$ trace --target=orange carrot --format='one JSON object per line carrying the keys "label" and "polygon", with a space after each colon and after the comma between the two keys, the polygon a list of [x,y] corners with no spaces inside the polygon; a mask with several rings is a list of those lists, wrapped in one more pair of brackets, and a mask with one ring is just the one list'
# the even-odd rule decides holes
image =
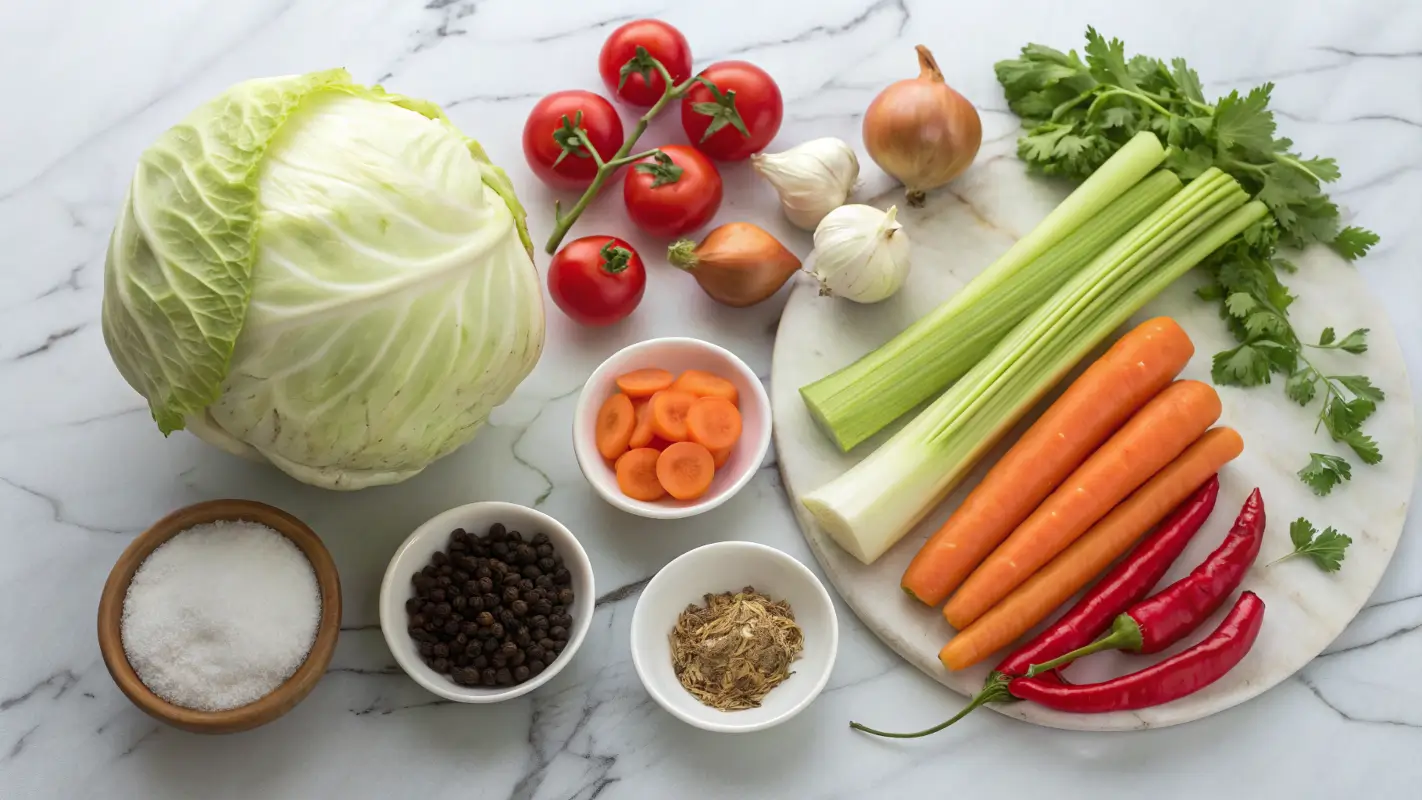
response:
{"label": "orange carrot", "polygon": [[738,403],[738,392],[734,384],[724,378],[705,371],[691,369],[682,373],[676,380],[672,387],[677,390],[684,391],[699,397],[722,397],[734,404]]}
{"label": "orange carrot", "polygon": [[713,462],[715,469],[721,469],[728,461],[734,449],[734,445],[716,450],[712,450]]}
{"label": "orange carrot", "polygon": [[1228,427],[1211,429],[1069,547],[990,610],[952,638],[940,653],[940,659],[948,668],[956,670],[972,666],[1018,638],[1047,617],[1129,549],[1142,536],[1243,450],[1243,442],[1238,433]]}
{"label": "orange carrot", "polygon": [[714,460],[709,450],[702,445],[691,442],[676,442],[661,452],[656,464],[656,476],[667,493],[678,500],[690,500],[701,496],[709,486],[714,475]]}
{"label": "orange carrot", "polygon": [[697,398],[689,393],[671,389],[656,393],[649,402],[652,419],[652,429],[657,436],[675,442],[686,441],[688,437],[687,424],[687,414]]}
{"label": "orange carrot", "polygon": [[633,449],[646,447],[654,437],[654,432],[652,426],[651,405],[649,400],[634,400],[633,404],[636,412],[634,428],[629,438],[628,447]]}
{"label": "orange carrot", "polygon": [[657,464],[661,453],[650,448],[639,448],[627,451],[616,462],[615,471],[618,484],[623,494],[632,499],[650,502],[662,498],[666,493],[658,477]]}
{"label": "orange carrot", "polygon": [[646,446],[649,448],[659,451],[663,451],[673,443],[672,442],[657,436],[654,436],[650,442]]}
{"label": "orange carrot", "polygon": [[1072,543],[1117,504],[1192,444],[1219,416],[1222,408],[1216,391],[1205,383],[1188,380],[1175,382],[1154,398],[1066,479],[1014,532],[976,569],[944,607],[944,615],[955,628],[965,628]]}
{"label": "orange carrot", "polygon": [[630,398],[623,394],[618,393],[609,397],[600,408],[596,421],[595,432],[597,448],[603,457],[609,460],[614,460],[626,451],[635,425],[635,413]]}
{"label": "orange carrot", "polygon": [[742,421],[741,416],[735,405],[722,397],[702,397],[693,404],[687,415],[687,428],[689,440],[703,445],[712,451],[729,448],[739,439],[742,429]]}
{"label": "orange carrot", "polygon": [[616,384],[622,392],[632,398],[649,397],[657,392],[672,387],[674,376],[667,370],[655,368],[643,368],[616,377]]}
{"label": "orange carrot", "polygon": [[1171,318],[1161,317],[1146,321],[1123,336],[1067,389],[1000,459],[936,533],[922,547],[903,575],[901,586],[911,596],[933,607],[939,605],[1056,487],[1133,414],[1158,393],[1181,371],[1195,350],[1185,331]]}

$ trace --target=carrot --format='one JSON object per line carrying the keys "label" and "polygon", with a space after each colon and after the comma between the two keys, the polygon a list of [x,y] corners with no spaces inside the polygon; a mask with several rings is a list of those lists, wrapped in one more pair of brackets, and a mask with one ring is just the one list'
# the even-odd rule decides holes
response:
{"label": "carrot", "polygon": [[599,410],[596,421],[595,432],[597,448],[603,457],[609,460],[614,460],[626,451],[635,425],[635,413],[630,398],[618,392],[609,397]]}
{"label": "carrot", "polygon": [[944,616],[959,631],[970,624],[1098,522],[1108,511],[1182,452],[1219,418],[1222,405],[1213,387],[1195,380],[1177,381],[1155,397],[1068,477],[966,580],[944,608]]}
{"label": "carrot", "polygon": [[674,442],[672,442],[657,436],[654,436],[650,442],[645,446],[662,452]]}
{"label": "carrot", "polygon": [[701,397],[691,407],[687,416],[688,439],[703,445],[712,451],[728,448],[738,440],[742,431],[742,418],[734,403],[720,397]]}
{"label": "carrot", "polygon": [[699,397],[722,397],[734,404],[738,404],[738,392],[734,384],[719,376],[701,370],[689,369],[682,373],[671,387],[679,391],[684,391]]}
{"label": "carrot", "polygon": [[649,400],[634,400],[633,404],[636,412],[634,427],[629,439],[628,446],[633,449],[646,447],[653,440],[654,434],[652,426],[651,405]]}
{"label": "carrot", "polygon": [[662,487],[673,497],[680,500],[690,500],[701,496],[709,486],[714,475],[714,460],[709,450],[702,445],[692,442],[676,442],[661,452],[656,464],[656,475]]}
{"label": "carrot", "polygon": [[623,393],[633,398],[649,397],[657,392],[671,387],[675,377],[667,370],[656,368],[643,368],[616,377],[616,384]]}
{"label": "carrot", "polygon": [[734,445],[720,449],[712,450],[713,462],[715,469],[720,469],[725,465],[734,449]]}
{"label": "carrot", "polygon": [[972,666],[1024,634],[1048,616],[1128,550],[1143,535],[1244,449],[1240,434],[1229,428],[1216,428],[1209,431],[1069,547],[990,610],[952,638],[939,654],[946,667],[956,670]]}
{"label": "carrot", "polygon": [[687,414],[697,398],[693,394],[671,389],[656,393],[649,402],[652,420],[652,428],[656,436],[675,442],[686,441],[688,437],[687,424]]}
{"label": "carrot", "polygon": [[666,493],[657,475],[657,464],[661,453],[650,448],[636,448],[628,451],[616,460],[615,471],[618,485],[624,495],[633,499],[650,502],[662,498]]}
{"label": "carrot", "polygon": [[999,460],[935,534],[923,545],[903,575],[901,586],[911,596],[928,605],[938,606],[1055,488],[1134,413],[1159,392],[1181,371],[1195,350],[1186,332],[1172,318],[1160,317],[1142,323],[1122,337],[1067,389]]}

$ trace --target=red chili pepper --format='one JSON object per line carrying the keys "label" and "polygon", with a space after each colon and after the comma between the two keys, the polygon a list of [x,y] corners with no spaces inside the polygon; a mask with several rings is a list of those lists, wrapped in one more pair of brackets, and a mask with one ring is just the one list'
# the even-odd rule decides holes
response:
{"label": "red chili pepper", "polygon": [[1262,541],[1266,517],[1260,490],[1255,489],[1247,499],[1231,530],[1219,547],[1189,575],[1116,617],[1107,635],[1088,645],[1029,668],[1026,675],[1030,677],[1068,664],[1077,659],[1102,650],[1115,649],[1138,653],[1153,653],[1162,651],[1189,634],[1218,609],[1239,584],[1258,555]]}
{"label": "red chili pepper", "polygon": [[[1034,662],[1051,658],[1091,642],[1113,618],[1142,598],[1164,575],[1213,510],[1218,494],[1218,476],[1211,476],[1140,545],[1054,624],[1008,655],[987,678],[983,688],[962,711],[947,721],[924,731],[907,734],[886,733],[851,722],[851,728],[890,738],[915,738],[932,734],[947,727],[985,703],[1016,701],[1008,687],[1014,679],[1025,675]],[[1061,683],[1060,678],[1054,672],[1037,677],[1041,681]]]}
{"label": "red chili pepper", "polygon": [[1217,629],[1204,641],[1168,659],[1134,673],[1096,684],[1066,685],[1048,676],[1015,679],[1009,687],[1013,695],[1057,710],[1076,713],[1097,713],[1140,709],[1160,705],[1189,695],[1213,683],[1226,674],[1244,658],[1256,640],[1263,621],[1265,605],[1255,593],[1245,591]]}

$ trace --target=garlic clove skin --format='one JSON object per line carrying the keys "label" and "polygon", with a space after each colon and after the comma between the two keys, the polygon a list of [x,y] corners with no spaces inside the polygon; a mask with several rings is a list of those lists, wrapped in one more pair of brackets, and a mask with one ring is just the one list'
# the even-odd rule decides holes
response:
{"label": "garlic clove skin", "polygon": [[910,243],[908,235],[896,218],[897,208],[892,206],[887,212],[865,205],[844,205],[827,214],[815,231],[810,273],[820,281],[823,294],[832,294],[857,303],[875,303],[888,298],[900,289],[907,277],[910,264]]}
{"label": "garlic clove skin", "polygon": [[751,159],[753,169],[768,181],[779,195],[783,211],[793,225],[812,232],[826,215],[846,202],[858,179],[859,163],[853,148],[838,138],[824,137],[805,142],[781,153],[753,155]]}

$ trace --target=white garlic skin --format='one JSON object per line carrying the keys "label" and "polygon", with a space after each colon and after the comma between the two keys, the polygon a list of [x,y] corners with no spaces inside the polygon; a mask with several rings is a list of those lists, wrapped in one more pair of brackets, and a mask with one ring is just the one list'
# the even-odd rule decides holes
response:
{"label": "white garlic skin", "polygon": [[816,229],[810,271],[822,284],[822,293],[831,294],[859,303],[875,303],[888,298],[900,289],[907,277],[910,264],[910,243],[908,235],[896,218],[897,208],[892,206],[887,212],[867,205],[852,204],[839,207],[827,214]]}
{"label": "white garlic skin", "polygon": [[838,138],[824,137],[805,142],[781,153],[752,155],[752,167],[774,187],[779,195],[783,211],[791,223],[804,230],[813,231],[827,214],[845,203],[858,180],[859,164],[853,148]]}

